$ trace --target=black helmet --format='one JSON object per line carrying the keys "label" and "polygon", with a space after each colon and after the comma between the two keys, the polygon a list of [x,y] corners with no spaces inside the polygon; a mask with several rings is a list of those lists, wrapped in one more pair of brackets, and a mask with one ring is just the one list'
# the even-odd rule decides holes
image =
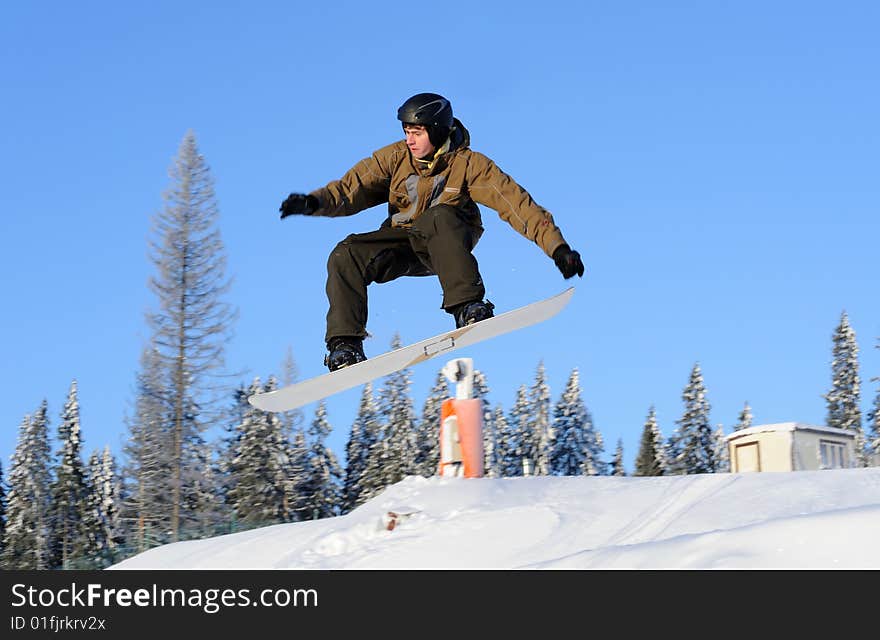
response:
{"label": "black helmet", "polygon": [[443,144],[448,136],[453,125],[453,113],[451,104],[447,99],[440,95],[432,93],[420,93],[409,98],[398,110],[397,117],[404,125],[412,124],[425,126],[432,144],[437,147]]}

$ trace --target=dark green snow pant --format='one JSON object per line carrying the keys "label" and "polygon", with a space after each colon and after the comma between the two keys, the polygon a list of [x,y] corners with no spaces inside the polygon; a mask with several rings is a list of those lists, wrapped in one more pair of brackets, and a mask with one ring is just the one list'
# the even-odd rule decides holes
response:
{"label": "dark green snow pant", "polygon": [[448,205],[438,205],[428,209],[415,220],[411,228],[392,228],[387,222],[376,231],[349,235],[334,248],[328,259],[326,292],[329,302],[327,321],[326,340],[339,336],[365,337],[368,313],[367,288],[370,283],[385,283],[403,276],[419,276],[438,275],[443,293],[442,308],[448,309],[464,302],[483,299],[485,290],[475,257],[471,253],[483,229],[468,223],[463,212]]}

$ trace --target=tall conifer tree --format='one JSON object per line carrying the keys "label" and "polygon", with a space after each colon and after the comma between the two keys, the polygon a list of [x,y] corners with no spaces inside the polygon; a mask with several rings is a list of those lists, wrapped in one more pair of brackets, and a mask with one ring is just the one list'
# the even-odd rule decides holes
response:
{"label": "tall conifer tree", "polygon": [[[880,465],[880,384],[878,384],[877,392],[874,399],[873,406],[869,413],[868,418],[870,429],[870,440],[868,443],[869,463],[876,466]],[[872,382],[880,383],[880,376],[872,378]],[[880,338],[877,343],[876,348],[880,349]]]}
{"label": "tall conifer tree", "polygon": [[750,428],[752,426],[753,418],[751,407],[747,401],[738,417],[737,422],[734,427],[734,431]]}
{"label": "tall conifer tree", "polygon": [[490,390],[486,376],[481,370],[474,370],[473,389],[473,397],[482,401],[482,413],[483,423],[482,427],[483,463],[483,475],[490,478],[499,477],[497,454],[497,430],[495,422],[495,415],[489,398]]}
{"label": "tall conifer tree", "polygon": [[361,495],[368,480],[365,476],[367,465],[371,450],[379,435],[378,412],[373,395],[372,383],[368,383],[363,386],[358,412],[352,425],[346,447],[346,455],[345,478],[343,486],[342,513],[350,512],[362,502]]}
{"label": "tall conifer tree", "polygon": [[6,539],[3,558],[3,568],[8,569],[46,570],[50,568],[51,557],[50,542],[51,530],[48,516],[51,479],[50,463],[51,459],[48,435],[48,403],[44,400],[34,414],[26,416],[20,426],[17,446],[12,459],[9,484],[10,488],[7,507]]}
{"label": "tall conifer tree", "polygon": [[230,480],[227,498],[233,510],[236,522],[247,528],[291,521],[291,509],[288,501],[290,476],[290,455],[282,421],[278,414],[265,412],[249,405],[246,398],[253,394],[271,391],[275,385],[271,381],[264,386],[259,378],[255,378],[247,390],[240,390],[237,394],[237,400],[243,407],[243,419],[237,427],[240,437],[236,439],[229,469]]}
{"label": "tall conifer tree", "polygon": [[595,430],[591,416],[583,400],[578,369],[573,369],[569,377],[564,390],[554,408],[553,415],[552,431],[554,435],[551,458],[551,471],[553,475],[573,476],[578,475],[605,475],[607,471],[607,464],[602,458],[604,451],[604,443],[601,434]]}
{"label": "tall conifer tree", "polygon": [[134,414],[128,421],[128,438],[124,448],[126,459],[123,471],[124,495],[122,509],[122,519],[126,525],[128,543],[135,551],[140,552],[169,541],[171,505],[171,424],[168,418],[171,414],[170,399],[167,393],[160,359],[157,351],[148,345],[142,352],[139,371],[136,378],[136,391]]}
{"label": "tall conifer tree", "polygon": [[217,381],[224,366],[224,352],[236,313],[223,299],[231,284],[225,275],[226,256],[218,225],[219,214],[210,170],[197,146],[195,135],[190,131],[185,135],[170,170],[171,186],[164,195],[165,207],[154,219],[154,237],[151,243],[151,259],[157,270],[149,285],[158,298],[158,308],[148,314],[157,353],[163,367],[166,397],[170,409],[165,430],[171,435],[170,458],[170,533],[172,541],[180,538],[182,529],[199,522],[199,516],[191,511],[204,501],[204,477],[208,472],[201,433],[217,422]]}
{"label": "tall conifer tree", "polygon": [[655,407],[651,406],[643,428],[639,451],[636,461],[634,476],[659,476],[664,475],[666,467],[665,447],[657,420]]}
{"label": "tall conifer tree", "polygon": [[532,475],[546,475],[550,474],[551,441],[552,437],[550,412],[551,408],[550,388],[546,380],[546,373],[543,361],[538,364],[533,384],[529,391],[529,419],[523,435],[524,455],[529,461]]}
{"label": "tall conifer tree", "polygon": [[715,467],[713,471],[717,473],[725,473],[730,471],[730,460],[729,449],[724,428],[722,424],[718,424],[715,433],[714,431],[715,445],[714,457],[715,461]]}
{"label": "tall conifer tree", "polygon": [[327,418],[326,403],[322,400],[318,405],[308,433],[310,444],[310,452],[308,460],[307,483],[304,487],[305,511],[311,514],[312,519],[331,517],[339,514],[341,502],[341,487],[342,471],[335,455],[326,445],[325,441],[332,428]]}
{"label": "tall conifer tree", "polygon": [[618,439],[617,445],[611,465],[611,476],[626,476],[626,474],[623,456],[623,443],[622,439]]}
{"label": "tall conifer tree", "polygon": [[82,441],[80,415],[76,379],[71,383],[58,428],[58,438],[62,446],[58,452],[55,479],[51,489],[52,555],[51,566],[63,569],[71,568],[77,561],[82,559],[81,554],[87,549],[84,520],[89,516],[89,489],[87,485],[87,477],[82,458]]}
{"label": "tall conifer tree", "polygon": [[513,406],[510,411],[507,420],[507,428],[501,435],[501,449],[500,453],[504,477],[517,477],[525,475],[531,475],[532,471],[530,463],[525,454],[527,433],[529,422],[529,413],[528,392],[526,387],[523,383],[517,390]]}
{"label": "tall conifer tree", "polygon": [[[387,486],[398,482],[407,476],[415,473],[416,453],[417,449],[414,411],[409,393],[411,381],[411,373],[407,368],[386,376],[379,393],[378,405],[385,424],[385,443],[387,448],[385,466],[382,470],[383,485]],[[401,348],[402,344],[399,334],[395,334],[391,343],[391,349]]]}
{"label": "tall conifer tree", "polygon": [[844,310],[833,337],[831,372],[832,376],[832,387],[825,396],[827,407],[827,426],[849,430],[854,433],[856,458],[858,466],[867,466],[865,439],[862,427],[860,403],[860,382],[858,356],[859,352],[855,333]]}
{"label": "tall conifer tree", "polygon": [[442,370],[437,373],[434,384],[426,397],[418,424],[416,435],[417,456],[416,456],[414,473],[426,477],[431,477],[437,473],[439,462],[439,437],[442,403],[450,397],[449,384]]}
{"label": "tall conifer tree", "polygon": [[7,508],[7,504],[6,485],[3,470],[2,461],[0,461],[0,562],[1,564],[4,555],[6,532]]}
{"label": "tall conifer tree", "polygon": [[669,441],[669,464],[673,474],[682,474],[713,473],[716,468],[715,452],[716,448],[716,441],[711,428],[709,419],[710,407],[699,362],[693,367],[688,384],[683,391],[682,399],[685,406],[682,418],[676,422],[678,426]]}

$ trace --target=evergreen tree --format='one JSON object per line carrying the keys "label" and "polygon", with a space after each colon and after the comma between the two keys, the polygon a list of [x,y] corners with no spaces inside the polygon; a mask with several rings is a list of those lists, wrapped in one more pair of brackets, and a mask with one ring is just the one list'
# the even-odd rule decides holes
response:
{"label": "evergreen tree", "polygon": [[2,560],[4,556],[5,542],[6,536],[7,504],[6,487],[3,472],[2,461],[0,461],[0,566],[2,566]]}
{"label": "evergreen tree", "polygon": [[737,422],[734,427],[734,431],[750,428],[753,422],[753,418],[748,401],[744,405],[743,409],[739,414]]}
{"label": "evergreen tree", "polygon": [[[398,482],[407,476],[415,473],[417,448],[414,411],[409,393],[411,374],[407,368],[387,376],[380,391],[378,402],[381,415],[385,422],[385,444],[387,448],[385,467],[382,471],[384,487]],[[391,343],[392,350],[400,348],[402,344],[399,334],[395,334]]]}
{"label": "evergreen tree", "polygon": [[485,374],[478,370],[474,370],[473,397],[481,400],[483,421],[482,430],[483,462],[483,476],[490,478],[501,477],[497,452],[498,441],[497,428],[495,421],[496,413],[492,408],[489,398],[490,390]]}
{"label": "evergreen tree", "polygon": [[370,451],[378,439],[379,433],[378,412],[373,395],[372,384],[368,382],[363,388],[358,412],[352,425],[346,447],[346,459],[345,478],[343,486],[342,513],[348,513],[362,503],[361,494],[367,483],[365,476]]}
{"label": "evergreen tree", "polygon": [[361,483],[360,482],[359,502],[363,503],[381,494],[384,489],[391,484],[385,476],[386,470],[389,466],[390,454],[386,432],[386,426],[381,423],[377,423],[377,436],[370,448],[367,456]]}
{"label": "evergreen tree", "polygon": [[97,452],[93,450],[85,467],[85,483],[87,487],[87,503],[82,515],[80,524],[82,531],[78,551],[72,565],[67,568],[80,569],[101,569],[112,563],[113,557],[110,550],[110,541],[108,535],[108,527],[101,509],[101,498],[98,493],[101,482],[101,460]]}
{"label": "evergreen tree", "polygon": [[116,461],[107,445],[101,452],[95,451],[90,457],[88,467],[88,485],[91,491],[90,496],[91,513],[90,518],[95,524],[97,528],[90,532],[88,539],[89,549],[85,555],[95,560],[94,564],[96,568],[102,568],[111,564],[118,558],[124,543],[123,527],[121,519],[121,505],[123,500],[121,479],[117,471]]}
{"label": "evergreen tree", "polygon": [[506,476],[508,469],[505,464],[504,454],[506,447],[506,439],[510,432],[510,428],[506,418],[506,414],[501,404],[497,404],[492,412],[492,445],[487,448],[487,461],[488,477],[494,477],[498,478]]}
{"label": "evergreen tree", "polygon": [[643,428],[639,451],[636,461],[634,476],[660,476],[665,474],[666,464],[665,449],[662,436],[657,421],[655,408],[651,406]]}
{"label": "evergreen tree", "polygon": [[611,476],[626,476],[626,473],[623,458],[623,443],[622,439],[618,439],[618,441],[614,456],[611,465]]}
{"label": "evergreen tree", "polygon": [[291,512],[291,519],[296,522],[311,519],[313,515],[308,504],[308,495],[310,483],[310,465],[309,461],[310,451],[306,439],[305,431],[300,427],[296,427],[290,440],[290,479],[288,487],[288,502]]}
{"label": "evergreen tree", "polygon": [[276,386],[272,380],[263,387],[259,378],[255,378],[248,389],[240,388],[236,395],[236,400],[242,407],[242,422],[236,427],[239,432],[229,469],[230,480],[226,496],[234,514],[235,521],[246,528],[291,521],[291,509],[288,501],[290,476],[290,457],[282,420],[278,414],[265,412],[249,405],[247,398],[253,394],[271,391]]}
{"label": "evergreen tree", "polygon": [[51,478],[50,465],[50,448],[48,436],[48,406],[45,399],[36,412],[25,417],[19,428],[19,436],[10,471],[6,532],[2,568],[9,569],[44,570],[50,568],[50,524],[48,516]]}
{"label": "evergreen tree", "polygon": [[861,421],[860,400],[860,384],[858,358],[858,349],[855,333],[850,324],[846,312],[842,312],[840,323],[833,334],[832,360],[832,385],[830,391],[824,396],[827,403],[827,426],[854,431],[856,458],[859,466],[867,466],[865,439]]}
{"label": "evergreen tree", "polygon": [[517,477],[531,474],[529,462],[525,457],[525,446],[524,439],[528,429],[529,417],[529,407],[526,385],[521,385],[517,391],[513,407],[511,408],[504,432],[500,433],[499,452],[504,477]]}
{"label": "evergreen tree", "polygon": [[426,477],[430,477],[437,474],[440,456],[439,445],[439,435],[442,405],[450,396],[449,385],[442,370],[437,373],[434,384],[425,400],[416,432],[416,456],[414,473]]}
{"label": "evergreen tree", "polygon": [[722,424],[718,424],[714,434],[715,442],[714,456],[715,462],[714,472],[719,473],[725,473],[730,471],[730,463],[729,448],[724,429]]}
{"label": "evergreen tree", "polygon": [[594,429],[591,416],[583,400],[578,368],[571,371],[562,395],[554,407],[552,429],[554,436],[550,461],[552,474],[557,476],[592,475],[606,475],[608,466],[602,459],[604,444],[601,434]]}
{"label": "evergreen tree", "polygon": [[52,533],[50,565],[54,568],[68,569],[81,560],[86,547],[85,539],[86,533],[83,522],[88,515],[89,489],[86,482],[86,475],[81,455],[82,443],[80,417],[76,379],[71,384],[63,410],[58,430],[58,438],[61,443],[61,448],[58,452],[58,462],[50,495],[50,517]]}
{"label": "evergreen tree", "polygon": [[123,473],[124,493],[121,517],[126,526],[128,544],[137,552],[141,552],[170,540],[171,452],[170,426],[167,418],[170,414],[169,399],[165,391],[160,358],[156,350],[146,346],[141,355],[141,369],[136,378],[136,392],[134,416],[127,421],[128,438],[123,450],[126,457]]}
{"label": "evergreen tree", "polygon": [[682,397],[685,407],[682,418],[676,422],[678,426],[669,441],[669,463],[672,474],[693,474],[714,472],[716,467],[715,452],[715,440],[709,422],[710,405],[706,397],[706,391],[699,362],[692,369],[688,385],[684,389]]}
{"label": "evergreen tree", "polygon": [[[868,419],[870,427],[870,440],[868,444],[869,464],[880,465],[880,385],[878,385],[877,393],[874,399],[873,407],[868,415]],[[874,377],[871,381],[880,383],[880,377]],[[876,348],[880,348],[880,340],[876,346]]]}
{"label": "evergreen tree", "polygon": [[335,455],[326,445],[325,441],[332,429],[327,419],[325,402],[321,401],[318,406],[308,434],[310,439],[310,452],[308,460],[307,483],[304,488],[305,506],[306,513],[310,513],[313,520],[338,515],[341,502],[341,484],[342,472]]}
{"label": "evergreen tree", "polygon": [[164,196],[166,207],[155,217],[150,256],[158,274],[150,280],[150,286],[158,299],[158,309],[148,315],[158,356],[164,372],[164,392],[170,409],[165,425],[171,437],[170,456],[170,534],[172,541],[180,538],[182,529],[196,525],[200,517],[190,510],[204,503],[206,488],[202,482],[208,470],[200,434],[218,420],[211,410],[216,404],[214,381],[224,365],[224,350],[236,312],[221,299],[231,284],[225,277],[226,257],[218,225],[218,212],[210,170],[198,150],[195,135],[189,131],[185,136],[170,170],[171,186]]}
{"label": "evergreen tree", "polygon": [[[299,369],[293,354],[293,349],[289,346],[286,355],[282,365],[283,374],[282,385],[287,386],[296,383],[299,379]],[[302,410],[297,408],[281,414],[283,423],[285,428],[285,434],[288,439],[295,429],[301,429],[304,423],[304,416]]]}
{"label": "evergreen tree", "polygon": [[552,438],[550,420],[550,390],[546,380],[546,374],[544,365],[542,360],[538,365],[534,382],[529,391],[529,416],[526,429],[523,434],[524,457],[528,460],[532,475],[548,475],[550,470],[550,442]]}

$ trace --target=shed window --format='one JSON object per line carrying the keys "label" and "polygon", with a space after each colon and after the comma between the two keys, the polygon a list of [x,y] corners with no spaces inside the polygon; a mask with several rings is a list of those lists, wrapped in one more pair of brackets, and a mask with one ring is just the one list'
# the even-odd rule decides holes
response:
{"label": "shed window", "polygon": [[843,443],[821,440],[819,444],[820,448],[820,460],[822,469],[831,469],[846,468],[847,466],[845,447]]}

